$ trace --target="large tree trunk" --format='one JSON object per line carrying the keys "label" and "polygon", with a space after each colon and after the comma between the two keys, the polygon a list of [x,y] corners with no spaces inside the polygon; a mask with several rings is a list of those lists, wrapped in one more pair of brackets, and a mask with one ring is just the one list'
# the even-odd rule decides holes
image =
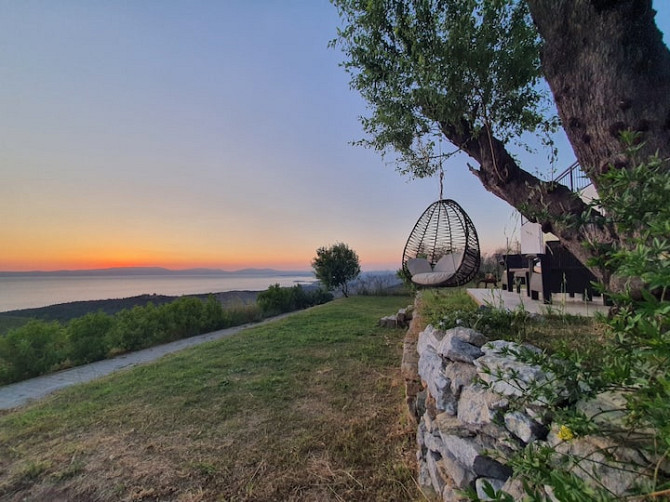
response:
{"label": "large tree trunk", "polygon": [[[597,175],[610,167],[627,168],[628,162],[620,136],[621,130],[639,131],[645,144],[641,152],[643,156],[659,153],[662,158],[670,158],[670,54],[655,23],[650,0],[528,0],[534,20],[543,39],[542,66],[555,99],[560,117],[579,163],[598,188]],[[588,207],[565,187],[543,181],[521,169],[499,141],[485,129],[475,136],[465,123],[456,128],[442,122],[442,130],[446,137],[478,161],[481,169],[474,171],[486,189],[512,205],[531,221],[539,222],[545,232],[552,232],[583,264],[593,257],[593,247],[584,246],[585,242],[606,244],[626,237],[617,235],[615,228],[595,225],[575,225],[570,218],[578,219]],[[610,278],[606,271],[591,268],[598,279],[608,284]]]}
{"label": "large tree trunk", "polygon": [[[456,127],[448,123],[440,122],[441,130],[445,136],[479,163],[479,169],[470,168],[486,189],[519,210],[521,214],[531,221],[540,223],[544,232],[550,232],[556,235],[564,246],[568,249],[584,264],[593,257],[594,247],[583,246],[585,242],[606,243],[618,239],[613,228],[596,224],[580,225],[575,223],[589,208],[579,197],[565,186],[541,180],[520,167],[506,149],[504,143],[493,136],[488,128],[483,128],[476,136],[465,122]],[[606,284],[610,281],[606,271],[590,267],[599,280]]]}
{"label": "large tree trunk", "polygon": [[627,164],[619,134],[623,130],[640,131],[645,145],[642,154],[649,155],[658,151],[662,158],[670,158],[670,52],[663,42],[661,34],[655,24],[651,0],[528,0],[533,19],[543,40],[542,65],[547,80],[553,93],[560,117],[576,156],[584,170],[595,175],[612,166],[625,168]]}

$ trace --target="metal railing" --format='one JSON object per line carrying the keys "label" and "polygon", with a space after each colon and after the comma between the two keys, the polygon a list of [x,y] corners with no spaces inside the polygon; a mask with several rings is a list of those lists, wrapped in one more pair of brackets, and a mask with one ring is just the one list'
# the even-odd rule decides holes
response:
{"label": "metal railing", "polygon": [[591,184],[591,181],[581,169],[579,163],[576,161],[561,173],[557,175],[554,181],[562,184],[568,187],[572,192],[580,192]]}

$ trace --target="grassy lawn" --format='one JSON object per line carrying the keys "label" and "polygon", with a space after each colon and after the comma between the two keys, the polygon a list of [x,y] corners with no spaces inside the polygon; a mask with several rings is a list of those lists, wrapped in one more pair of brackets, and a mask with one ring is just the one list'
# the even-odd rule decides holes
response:
{"label": "grassy lawn", "polygon": [[424,323],[439,326],[441,320],[446,320],[448,328],[454,326],[456,320],[485,334],[490,340],[501,339],[534,345],[550,353],[578,353],[598,364],[599,356],[603,344],[611,342],[613,336],[610,329],[598,318],[566,315],[555,309],[552,313],[540,316],[530,315],[521,308],[511,312],[499,309],[492,309],[482,312],[463,288],[445,288],[422,291],[421,313]]}
{"label": "grassy lawn", "polygon": [[32,406],[0,415],[0,500],[176,500],[180,501],[287,500],[421,500],[413,477],[415,429],[406,421],[403,384],[399,372],[404,331],[378,328],[377,320],[412,302],[409,297],[356,297],[338,300],[270,324],[249,329],[237,336],[189,349],[150,365],[69,389]]}

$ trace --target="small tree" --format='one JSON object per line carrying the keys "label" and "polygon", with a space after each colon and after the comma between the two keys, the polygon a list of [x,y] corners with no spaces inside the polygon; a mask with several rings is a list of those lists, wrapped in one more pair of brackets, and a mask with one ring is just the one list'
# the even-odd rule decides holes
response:
{"label": "small tree", "polygon": [[345,297],[349,295],[348,282],[358,277],[361,272],[358,255],[344,243],[338,243],[328,248],[322,247],[317,250],[317,255],[312,264],[316,277],[323,285],[329,291],[339,288]]}

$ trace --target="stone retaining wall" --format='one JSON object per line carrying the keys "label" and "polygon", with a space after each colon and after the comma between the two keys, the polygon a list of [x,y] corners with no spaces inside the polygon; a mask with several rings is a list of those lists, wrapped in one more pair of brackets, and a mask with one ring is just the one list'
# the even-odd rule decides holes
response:
{"label": "stone retaining wall", "polygon": [[[510,456],[530,443],[541,441],[554,447],[559,454],[571,455],[585,459],[573,472],[588,484],[606,487],[615,497],[624,494],[640,477],[643,465],[650,465],[636,450],[619,446],[609,438],[598,437],[568,438],[558,424],[552,424],[546,411],[546,404],[565,397],[565,388],[549,373],[536,366],[522,361],[524,352],[539,349],[503,341],[488,341],[485,336],[471,329],[459,327],[445,332],[423,324],[415,313],[405,339],[402,371],[406,382],[408,410],[417,423],[417,455],[419,483],[425,491],[434,491],[438,499],[446,501],[466,500],[462,490],[474,488],[481,499],[487,500],[484,490],[485,483],[508,492],[516,500],[524,498],[521,482],[512,478],[508,462]],[[608,417],[607,410],[621,409],[621,396],[601,396],[596,399],[576,404],[589,416]],[[518,403],[530,386],[539,385],[547,391],[532,402]],[[638,466],[621,470],[621,463]],[[622,418],[614,414],[609,426]],[[546,496],[554,499],[551,489],[547,487]]]}

